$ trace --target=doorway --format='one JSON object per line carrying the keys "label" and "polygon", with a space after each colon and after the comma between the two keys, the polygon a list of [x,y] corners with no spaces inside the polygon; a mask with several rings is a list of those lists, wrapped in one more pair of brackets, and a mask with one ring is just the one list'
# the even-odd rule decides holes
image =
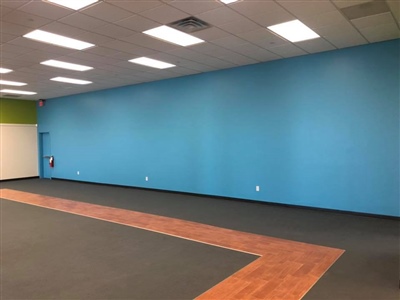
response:
{"label": "doorway", "polygon": [[49,164],[49,160],[51,155],[51,153],[50,132],[45,132],[43,133],[39,133],[40,151],[39,163],[40,167],[40,178],[51,179],[51,173],[52,171]]}

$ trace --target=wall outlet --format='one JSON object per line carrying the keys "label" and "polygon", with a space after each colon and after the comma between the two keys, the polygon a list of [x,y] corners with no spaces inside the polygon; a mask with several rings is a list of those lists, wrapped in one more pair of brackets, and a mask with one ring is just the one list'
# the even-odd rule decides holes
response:
{"label": "wall outlet", "polygon": [[259,192],[260,190],[260,186],[256,186],[256,191]]}
{"label": "wall outlet", "polygon": [[148,181],[149,179],[149,177],[147,175],[145,178],[145,181]]}
{"label": "wall outlet", "polygon": [[80,171],[77,171],[77,175],[80,175]]}

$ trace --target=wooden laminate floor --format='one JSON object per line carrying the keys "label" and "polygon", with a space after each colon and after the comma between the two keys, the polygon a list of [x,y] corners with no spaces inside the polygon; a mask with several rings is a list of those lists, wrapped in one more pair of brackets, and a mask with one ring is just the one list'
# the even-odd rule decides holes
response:
{"label": "wooden laminate floor", "polygon": [[181,238],[260,256],[256,260],[197,297],[196,299],[259,299],[290,300],[301,299],[342,254],[344,250],[281,239],[237,231],[188,221],[121,209],[57,198],[7,189],[0,189],[0,198],[47,208],[124,225],[156,232]]}

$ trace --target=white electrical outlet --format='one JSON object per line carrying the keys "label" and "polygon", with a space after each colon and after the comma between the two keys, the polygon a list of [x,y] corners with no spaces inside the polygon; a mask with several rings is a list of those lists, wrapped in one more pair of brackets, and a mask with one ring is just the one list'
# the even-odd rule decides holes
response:
{"label": "white electrical outlet", "polygon": [[260,190],[260,186],[256,186],[256,191],[259,192]]}
{"label": "white electrical outlet", "polygon": [[80,171],[77,171],[77,175],[80,175]]}
{"label": "white electrical outlet", "polygon": [[149,179],[147,175],[145,178],[145,181],[148,181]]}

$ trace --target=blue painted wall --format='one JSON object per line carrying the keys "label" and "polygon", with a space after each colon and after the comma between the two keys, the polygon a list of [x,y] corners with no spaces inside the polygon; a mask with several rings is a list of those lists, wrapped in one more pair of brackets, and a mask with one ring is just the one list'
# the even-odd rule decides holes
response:
{"label": "blue painted wall", "polygon": [[[53,176],[59,178],[188,192],[385,215],[399,216],[399,40],[386,42],[191,76],[53,99],[38,111],[39,131],[51,133],[52,150],[56,160]],[[255,192],[255,185],[260,185],[261,192]]]}

